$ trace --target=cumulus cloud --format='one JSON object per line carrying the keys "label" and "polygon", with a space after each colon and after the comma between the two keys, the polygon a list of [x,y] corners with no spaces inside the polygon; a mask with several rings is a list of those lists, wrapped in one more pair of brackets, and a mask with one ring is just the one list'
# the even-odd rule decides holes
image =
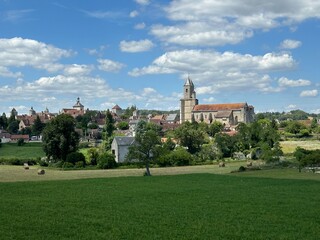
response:
{"label": "cumulus cloud", "polygon": [[231,52],[223,52],[199,50],[183,50],[181,51],[172,51],[164,54],[153,61],[151,65],[140,68],[136,68],[128,73],[132,76],[138,76],[150,74],[157,74],[178,73],[183,74],[189,72],[194,80],[198,84],[197,93],[200,94],[213,93],[222,89],[258,89],[265,92],[277,92],[282,89],[276,88],[271,85],[272,80],[267,73],[271,72],[291,70],[295,67],[296,63],[290,54],[284,53],[280,54],[270,53],[263,55],[256,55],[242,54]]}
{"label": "cumulus cloud", "polygon": [[86,75],[90,73],[93,69],[93,67],[92,66],[84,65],[73,64],[65,67],[64,72],[67,75]]}
{"label": "cumulus cloud", "polygon": [[278,80],[278,82],[279,86],[284,87],[296,87],[307,86],[311,85],[311,81],[307,80],[300,79],[298,80],[289,80],[288,78],[282,77]]}
{"label": "cumulus cloud", "polygon": [[2,38],[0,41],[0,65],[3,67],[22,67],[29,66],[34,68],[47,70],[48,72],[52,72],[60,70],[64,67],[62,64],[58,63],[59,60],[65,57],[69,57],[73,54],[72,51],[57,48],[51,45],[48,45],[44,43],[29,39],[18,38],[14,38],[8,39]]}
{"label": "cumulus cloud", "polygon": [[316,97],[318,94],[318,90],[314,89],[315,90],[307,90],[303,91],[300,93],[300,97]]}
{"label": "cumulus cloud", "polygon": [[293,104],[288,105],[286,108],[288,110],[292,110],[297,109],[297,105]]}
{"label": "cumulus cloud", "polygon": [[280,44],[280,48],[283,49],[294,49],[299,47],[303,44],[300,41],[287,39],[285,40]]}
{"label": "cumulus cloud", "polygon": [[119,72],[125,65],[119,62],[114,61],[107,59],[98,59],[99,64],[98,69],[103,70],[101,71],[112,72]]}
{"label": "cumulus cloud", "polygon": [[143,52],[148,51],[155,46],[154,45],[151,40],[146,39],[145,40],[135,41],[121,41],[120,44],[120,50],[123,52],[129,52],[133,53],[138,52]]}
{"label": "cumulus cloud", "polygon": [[312,0],[300,1],[283,0],[280,5],[278,0],[263,1],[257,0],[245,0],[241,1],[227,0],[223,1],[223,5],[220,1],[214,1],[200,0],[195,4],[193,0],[177,0],[171,1],[168,6],[164,8],[168,18],[172,21],[172,25],[156,25],[151,28],[151,33],[166,43],[172,43],[181,45],[196,46],[200,45],[205,46],[209,45],[214,46],[229,44],[235,44],[253,36],[255,30],[269,30],[277,27],[286,26],[290,27],[309,18],[320,18],[320,4]]}

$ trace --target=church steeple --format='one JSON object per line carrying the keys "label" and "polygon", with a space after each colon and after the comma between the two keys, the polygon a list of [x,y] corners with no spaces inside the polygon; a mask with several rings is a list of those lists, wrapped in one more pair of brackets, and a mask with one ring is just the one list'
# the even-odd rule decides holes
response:
{"label": "church steeple", "polygon": [[184,90],[183,97],[180,101],[181,102],[180,111],[180,121],[181,123],[185,121],[192,121],[192,111],[194,106],[198,104],[198,100],[196,98],[196,93],[194,89],[194,85],[189,75],[183,87],[183,92]]}
{"label": "church steeple", "polygon": [[189,76],[188,77],[184,85],[184,99],[190,99],[190,98],[194,99],[196,98],[196,94],[194,90],[194,86],[193,82]]}

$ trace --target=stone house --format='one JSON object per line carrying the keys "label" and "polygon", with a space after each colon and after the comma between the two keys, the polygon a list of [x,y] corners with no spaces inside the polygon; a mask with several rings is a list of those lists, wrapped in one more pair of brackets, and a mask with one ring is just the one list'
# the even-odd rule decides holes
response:
{"label": "stone house", "polygon": [[121,163],[125,161],[125,158],[129,151],[129,145],[130,147],[133,143],[134,144],[135,139],[134,137],[120,136],[116,136],[113,140],[111,147],[112,152],[115,156],[115,160],[117,163]]}

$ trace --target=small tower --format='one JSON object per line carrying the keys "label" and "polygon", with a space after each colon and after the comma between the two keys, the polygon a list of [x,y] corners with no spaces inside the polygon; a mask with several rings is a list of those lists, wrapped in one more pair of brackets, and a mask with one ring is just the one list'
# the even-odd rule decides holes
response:
{"label": "small tower", "polygon": [[78,96],[76,104],[73,106],[73,110],[74,109],[81,111],[84,111],[84,104],[83,106],[80,102],[80,98]]}
{"label": "small tower", "polygon": [[29,111],[29,115],[32,116],[36,115],[36,113],[34,109],[33,108],[32,106],[31,109]]}
{"label": "small tower", "polygon": [[197,105],[198,105],[198,99],[196,99],[196,93],[194,89],[194,85],[192,81],[189,76],[188,77],[184,85],[183,90],[184,94],[183,95],[183,99],[180,100],[181,104],[180,111],[180,123],[182,123],[186,121],[192,121],[192,111],[194,106]]}

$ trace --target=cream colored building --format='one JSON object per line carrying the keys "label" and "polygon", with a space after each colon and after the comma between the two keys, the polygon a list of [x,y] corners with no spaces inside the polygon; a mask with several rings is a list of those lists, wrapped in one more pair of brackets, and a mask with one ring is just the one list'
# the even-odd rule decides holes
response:
{"label": "cream colored building", "polygon": [[252,122],[254,118],[254,107],[245,103],[236,103],[214,104],[198,104],[198,99],[196,99],[196,94],[192,80],[188,77],[185,84],[183,89],[184,93],[184,97],[180,100],[181,104],[180,111],[180,122],[188,121],[205,122],[209,124],[215,121],[221,122],[224,126],[229,127],[236,125],[241,122],[246,123]]}

